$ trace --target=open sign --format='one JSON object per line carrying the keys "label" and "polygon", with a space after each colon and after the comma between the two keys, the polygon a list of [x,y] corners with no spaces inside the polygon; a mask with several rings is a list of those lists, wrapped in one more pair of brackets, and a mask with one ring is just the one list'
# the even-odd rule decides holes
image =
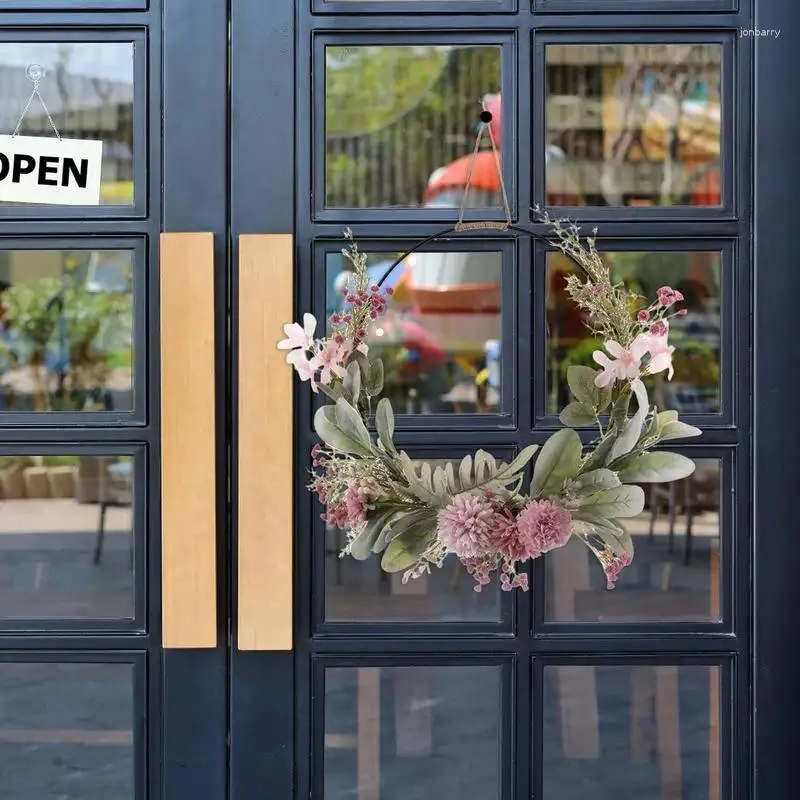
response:
{"label": "open sign", "polygon": [[99,205],[103,142],[98,140],[79,140],[62,138],[0,135],[0,201],[5,202],[63,205]]}

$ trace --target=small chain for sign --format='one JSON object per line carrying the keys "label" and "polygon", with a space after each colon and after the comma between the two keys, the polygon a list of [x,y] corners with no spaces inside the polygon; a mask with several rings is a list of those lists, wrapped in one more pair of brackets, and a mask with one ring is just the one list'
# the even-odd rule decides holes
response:
{"label": "small chain for sign", "polygon": [[16,137],[19,133],[23,121],[34,99],[38,98],[50,124],[58,139],[61,140],[61,135],[53,120],[39,89],[40,84],[46,73],[44,68],[37,64],[30,64],[26,70],[26,75],[33,85],[33,89],[14,129],[12,136]]}
{"label": "small chain for sign", "polygon": [[[511,224],[512,218],[502,171],[499,153],[490,124],[493,118],[492,112],[488,110],[486,103],[484,100],[480,117],[480,124],[466,178],[466,182],[459,210],[458,221],[455,227],[456,232],[472,229],[492,229],[507,230]],[[484,132],[488,134],[494,161],[498,176],[502,197],[505,220],[503,223],[492,221],[464,222],[464,216],[474,168],[479,152]]]}

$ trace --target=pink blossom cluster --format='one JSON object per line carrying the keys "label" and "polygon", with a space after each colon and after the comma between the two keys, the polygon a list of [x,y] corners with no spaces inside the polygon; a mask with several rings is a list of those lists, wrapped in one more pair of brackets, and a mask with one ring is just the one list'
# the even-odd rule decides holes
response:
{"label": "pink blossom cluster", "polygon": [[609,590],[613,589],[618,578],[623,569],[632,563],[632,558],[628,553],[624,553],[617,557],[603,568],[607,579],[607,587]]}
{"label": "pink blossom cluster", "polygon": [[439,512],[437,522],[438,539],[449,551],[456,554],[476,581],[476,590],[490,582],[490,575],[499,565],[501,586],[505,591],[518,587],[527,589],[527,576],[518,572],[517,564],[562,546],[568,541],[572,531],[572,517],[566,509],[548,500],[530,501],[515,515],[506,507],[501,507],[489,497],[463,493],[456,496]]}
{"label": "pink blossom cluster", "polygon": [[362,324],[353,332],[352,339],[357,346],[365,340],[368,333],[366,325],[374,321],[386,311],[388,306],[387,296],[393,294],[393,288],[388,288],[383,294],[379,285],[374,284],[368,289],[353,289],[347,286],[342,290],[345,296],[345,301],[350,305],[350,309],[341,313],[336,312],[331,315],[330,322],[334,330],[334,340],[337,344],[344,345],[348,340],[347,332],[354,322]]}
{"label": "pink blossom cluster", "polygon": [[686,315],[686,309],[681,309],[669,314],[668,310],[685,298],[679,290],[664,285],[657,292],[657,300],[647,308],[640,310],[637,314],[639,332],[628,346],[624,346],[617,341],[609,340],[604,343],[606,353],[599,349],[593,353],[593,359],[603,370],[595,377],[595,384],[601,388],[612,388],[615,381],[631,381],[644,374],[653,375],[667,370],[670,381],[673,375],[672,354],[676,348],[668,344],[669,328],[669,318]]}

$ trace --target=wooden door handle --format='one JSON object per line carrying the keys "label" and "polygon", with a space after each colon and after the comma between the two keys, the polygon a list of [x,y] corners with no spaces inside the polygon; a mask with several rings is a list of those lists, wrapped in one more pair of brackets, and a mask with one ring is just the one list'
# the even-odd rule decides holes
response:
{"label": "wooden door handle", "polygon": [[284,336],[282,325],[294,318],[293,242],[291,235],[248,235],[239,237],[238,281],[238,581],[237,645],[239,650],[283,651],[292,649],[293,609],[293,372],[285,362],[285,353],[275,347]]}
{"label": "wooden door handle", "polygon": [[216,481],[214,235],[202,233],[163,233],[160,239],[161,365],[162,632],[164,648],[213,648],[217,646]]}

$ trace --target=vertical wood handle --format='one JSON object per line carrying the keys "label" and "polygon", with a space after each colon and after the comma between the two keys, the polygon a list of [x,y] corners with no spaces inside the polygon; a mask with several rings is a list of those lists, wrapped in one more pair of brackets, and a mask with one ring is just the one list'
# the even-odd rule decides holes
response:
{"label": "vertical wood handle", "polygon": [[160,241],[161,360],[161,477],[162,533],[162,639],[164,648],[215,648],[217,644],[216,539],[215,361],[214,238],[212,233],[162,233]]}
{"label": "vertical wood handle", "polygon": [[285,353],[275,347],[284,336],[282,326],[294,317],[293,241],[290,235],[248,235],[239,238],[238,281],[238,630],[237,642],[239,650],[284,651],[292,649],[293,611],[293,372],[285,362]]}

